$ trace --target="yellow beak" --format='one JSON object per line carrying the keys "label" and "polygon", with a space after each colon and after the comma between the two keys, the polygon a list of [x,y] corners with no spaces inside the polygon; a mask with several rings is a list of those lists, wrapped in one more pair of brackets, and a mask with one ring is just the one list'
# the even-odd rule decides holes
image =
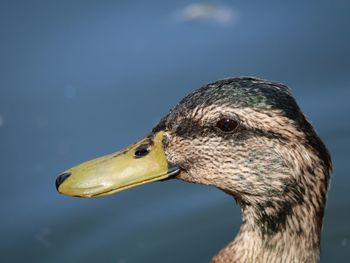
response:
{"label": "yellow beak", "polygon": [[179,168],[168,163],[163,147],[162,141],[165,133],[161,131],[151,137],[147,137],[125,149],[90,161],[85,162],[62,173],[56,180],[56,187],[59,193],[71,196],[84,197],[95,197],[107,195],[140,185],[155,181],[166,179],[179,172]]}

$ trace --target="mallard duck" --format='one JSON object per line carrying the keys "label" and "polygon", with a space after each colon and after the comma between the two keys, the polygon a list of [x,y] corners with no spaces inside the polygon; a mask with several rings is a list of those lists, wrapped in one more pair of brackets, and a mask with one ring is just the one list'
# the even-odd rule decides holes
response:
{"label": "mallard duck", "polygon": [[80,197],[95,197],[107,195],[146,183],[172,178],[217,187],[236,199],[242,210],[242,224],[236,238],[213,257],[212,262],[306,262],[311,263],[319,261],[322,223],[332,165],[330,156],[325,146],[303,114],[286,85],[251,77],[236,77],[213,82],[193,92],[180,101],[153,129],[145,138],[125,149],[84,163],[70,169],[59,175],[56,181],[57,190],[62,194]]}

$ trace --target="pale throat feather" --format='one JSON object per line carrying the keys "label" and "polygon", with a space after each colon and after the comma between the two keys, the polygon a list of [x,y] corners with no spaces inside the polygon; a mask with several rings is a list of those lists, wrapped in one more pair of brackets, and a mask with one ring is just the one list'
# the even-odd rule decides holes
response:
{"label": "pale throat feather", "polygon": [[[329,174],[332,168],[327,169],[317,155],[310,153],[304,147],[294,149],[295,152],[289,155],[297,158],[289,160],[294,163],[304,159],[303,165],[297,166],[295,172],[300,174],[296,176],[301,179],[303,184],[306,186],[302,201],[293,206],[290,211],[279,211],[274,208],[254,206],[239,202],[242,210],[242,224],[238,233],[235,239],[225,247],[212,259],[211,263],[243,263],[247,262],[262,263],[315,263],[319,261],[322,224],[322,220],[325,206]],[[270,210],[268,214],[287,213],[284,223],[274,230],[268,229],[268,224],[266,225],[259,216],[261,209]]]}

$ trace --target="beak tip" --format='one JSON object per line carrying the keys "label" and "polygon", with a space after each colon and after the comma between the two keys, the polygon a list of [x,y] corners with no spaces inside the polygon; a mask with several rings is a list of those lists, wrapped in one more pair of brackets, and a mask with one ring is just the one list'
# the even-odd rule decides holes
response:
{"label": "beak tip", "polygon": [[59,192],[59,187],[70,175],[71,177],[71,173],[67,172],[69,173],[65,172],[67,173],[63,173],[58,176],[55,182],[55,185],[58,192]]}

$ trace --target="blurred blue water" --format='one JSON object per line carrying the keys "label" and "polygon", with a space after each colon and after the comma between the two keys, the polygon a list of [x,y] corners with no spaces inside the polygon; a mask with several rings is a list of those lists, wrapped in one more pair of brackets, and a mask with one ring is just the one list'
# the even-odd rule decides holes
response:
{"label": "blurred blue water", "polygon": [[286,4],[279,1],[211,1],[212,5],[229,13],[229,19],[222,21],[212,17],[199,19],[184,17],[193,2],[135,1],[0,1],[0,172],[2,181],[0,185],[1,222],[0,253],[1,262],[208,262],[212,255],[233,238],[240,224],[240,211],[230,197],[213,188],[173,181],[152,184],[100,199],[76,199],[58,195],[54,187],[54,179],[59,172],[80,162],[124,147],[145,135],[161,117],[187,93],[211,81],[229,76],[252,75],[285,83],[290,86],[301,107],[313,123],[331,151],[335,168],[326,214],[322,244],[322,262],[346,262],[350,254],[350,208],[348,166],[350,140],[349,107],[350,29],[349,1],[290,1]]}

